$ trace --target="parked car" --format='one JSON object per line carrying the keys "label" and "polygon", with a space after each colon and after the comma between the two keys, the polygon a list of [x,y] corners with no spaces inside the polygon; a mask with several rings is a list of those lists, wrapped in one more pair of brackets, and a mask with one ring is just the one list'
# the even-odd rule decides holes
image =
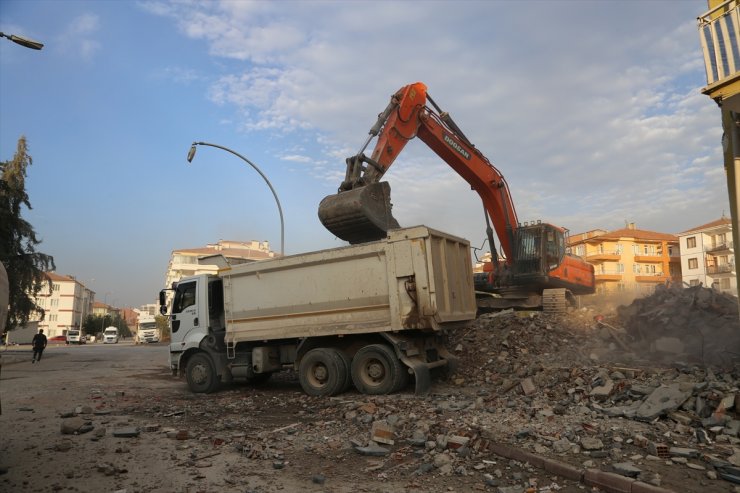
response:
{"label": "parked car", "polygon": [[61,343],[67,344],[67,338],[64,334],[59,336],[55,336],[47,339],[47,343],[52,344],[63,344]]}

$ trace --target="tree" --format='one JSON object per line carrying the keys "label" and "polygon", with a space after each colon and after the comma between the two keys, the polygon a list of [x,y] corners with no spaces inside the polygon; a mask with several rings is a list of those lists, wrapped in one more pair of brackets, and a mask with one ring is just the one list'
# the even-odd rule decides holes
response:
{"label": "tree", "polygon": [[155,318],[156,327],[160,330],[160,341],[165,342],[170,341],[171,336],[168,321],[169,320],[167,316],[160,315],[156,315]]}
{"label": "tree", "polygon": [[32,225],[22,218],[22,207],[32,209],[25,187],[26,170],[32,163],[32,159],[28,152],[25,136],[21,136],[17,144],[16,152],[12,160],[0,163],[0,260],[6,268],[9,282],[9,308],[6,325],[7,330],[26,324],[32,313],[38,313],[43,320],[44,310],[34,302],[36,297],[46,284],[51,288],[52,284],[45,273],[55,269],[53,257],[36,251],[36,247],[40,244]]}
{"label": "tree", "polygon": [[86,317],[83,326],[83,332],[84,334],[93,336],[101,334],[105,328],[112,326],[119,329],[119,334],[123,337],[131,337],[132,333],[125,320],[118,314],[113,315],[109,314],[103,315],[90,315]]}

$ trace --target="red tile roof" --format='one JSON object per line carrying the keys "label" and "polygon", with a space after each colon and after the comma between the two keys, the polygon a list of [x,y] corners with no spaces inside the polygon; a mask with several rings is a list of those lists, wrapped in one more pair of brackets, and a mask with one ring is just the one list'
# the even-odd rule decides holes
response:
{"label": "red tile roof", "polygon": [[606,232],[586,238],[579,238],[573,239],[574,236],[581,236],[579,235],[571,235],[570,244],[585,242],[607,240],[618,240],[622,238],[632,238],[636,240],[651,241],[664,241],[677,242],[678,238],[676,235],[645,230],[626,228],[622,228],[617,230]]}
{"label": "red tile roof", "polygon": [[690,233],[713,228],[724,225],[731,225],[732,222],[730,218],[727,218],[723,216],[723,217],[719,219],[703,225],[692,228],[681,233],[680,234]]}

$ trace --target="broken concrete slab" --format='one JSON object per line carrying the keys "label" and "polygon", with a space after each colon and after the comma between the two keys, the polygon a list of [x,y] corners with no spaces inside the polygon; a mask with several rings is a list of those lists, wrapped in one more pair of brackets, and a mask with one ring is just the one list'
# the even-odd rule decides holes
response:
{"label": "broken concrete slab", "polygon": [[370,441],[367,447],[356,447],[353,449],[361,455],[370,456],[385,456],[389,454],[390,450],[379,445],[375,441]]}
{"label": "broken concrete slab", "polygon": [[681,390],[680,384],[670,384],[672,385],[662,386],[657,388],[646,398],[638,408],[635,415],[635,419],[642,421],[650,421],[656,418],[676,410],[687,400],[691,397],[692,393],[690,390]]}

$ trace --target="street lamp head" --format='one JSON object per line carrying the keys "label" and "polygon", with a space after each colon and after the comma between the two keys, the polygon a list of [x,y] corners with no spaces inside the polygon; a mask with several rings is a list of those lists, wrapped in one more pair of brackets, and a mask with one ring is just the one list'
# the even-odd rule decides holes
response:
{"label": "street lamp head", "polygon": [[187,160],[190,164],[191,163],[196,153],[196,144],[194,143],[192,144],[187,156]]}
{"label": "street lamp head", "polygon": [[0,32],[0,37],[5,37],[11,41],[22,46],[32,49],[36,50],[40,50],[44,47],[43,43],[38,42],[22,36],[14,35],[7,35],[4,33]]}

